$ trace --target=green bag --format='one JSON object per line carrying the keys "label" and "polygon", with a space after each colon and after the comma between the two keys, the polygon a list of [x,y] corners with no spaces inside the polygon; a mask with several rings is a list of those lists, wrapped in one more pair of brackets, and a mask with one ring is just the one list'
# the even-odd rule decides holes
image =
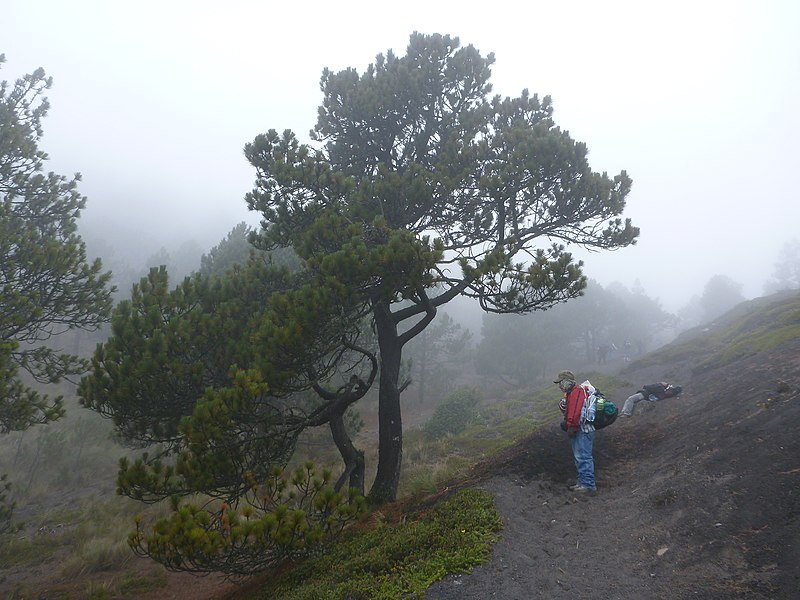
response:
{"label": "green bag", "polygon": [[606,427],[614,422],[617,418],[618,414],[618,410],[615,404],[611,401],[607,399],[599,392],[595,391],[596,400],[595,401],[595,417],[593,423],[596,430]]}

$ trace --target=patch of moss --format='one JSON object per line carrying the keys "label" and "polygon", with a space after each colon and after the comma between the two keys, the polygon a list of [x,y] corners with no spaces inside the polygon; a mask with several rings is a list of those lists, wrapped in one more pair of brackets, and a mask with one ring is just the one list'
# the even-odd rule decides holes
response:
{"label": "patch of moss", "polygon": [[395,599],[421,596],[426,588],[449,573],[468,572],[488,559],[490,548],[503,524],[490,494],[482,490],[465,489],[437,505],[428,512],[394,525],[379,525],[369,530],[355,531],[332,547],[327,554],[308,560],[289,572],[271,581],[248,599],[296,600]]}

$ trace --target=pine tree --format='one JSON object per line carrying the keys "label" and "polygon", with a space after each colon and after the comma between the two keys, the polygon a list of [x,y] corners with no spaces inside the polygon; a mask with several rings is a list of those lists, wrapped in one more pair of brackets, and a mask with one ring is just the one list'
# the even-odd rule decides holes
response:
{"label": "pine tree", "polygon": [[[79,173],[71,179],[43,170],[48,155],[38,148],[43,134],[42,121],[50,106],[43,93],[53,84],[41,68],[9,85],[5,80],[0,84],[0,433],[25,429],[33,424],[50,422],[63,414],[62,396],[50,397],[23,383],[19,371],[25,371],[37,384],[51,384],[83,373],[89,364],[87,360],[59,351],[54,342],[61,335],[72,329],[95,330],[108,319],[111,309],[110,273],[103,273],[100,260],[87,261],[84,242],[77,232],[77,220],[87,201],[78,191]],[[6,59],[0,54],[0,65]]]}
{"label": "pine tree", "polygon": [[379,55],[362,75],[352,68],[336,73],[324,70],[320,83],[324,95],[311,145],[301,144],[291,131],[260,134],[244,151],[257,172],[256,188],[247,196],[248,207],[262,213],[264,247],[292,247],[311,271],[325,277],[335,277],[357,291],[364,306],[370,310],[380,349],[379,410],[379,462],[370,497],[376,503],[395,499],[402,461],[401,366],[403,347],[432,321],[438,308],[459,295],[476,298],[485,311],[503,313],[544,309],[579,295],[586,284],[581,267],[559,242],[598,249],[620,248],[634,242],[639,230],[620,218],[632,182],[624,171],[613,178],[591,171],[587,159],[588,149],[554,124],[551,98],[522,93],[518,98],[489,97],[492,54],[484,57],[472,46],[461,47],[456,37],[413,33],[405,56]]}

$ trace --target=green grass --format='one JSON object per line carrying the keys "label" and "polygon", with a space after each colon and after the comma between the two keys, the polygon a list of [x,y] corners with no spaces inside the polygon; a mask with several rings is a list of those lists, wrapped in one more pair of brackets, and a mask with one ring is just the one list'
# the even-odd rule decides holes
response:
{"label": "green grass", "polygon": [[123,596],[127,596],[136,597],[141,594],[161,589],[167,585],[166,573],[162,570],[158,570],[151,576],[126,576],[116,585],[116,589],[119,594]]}
{"label": "green grass", "polygon": [[257,592],[246,597],[250,600],[337,600],[354,599],[389,600],[418,597],[434,582],[450,573],[465,572],[488,560],[490,548],[503,524],[490,494],[482,490],[468,489],[459,492],[426,512],[408,516],[395,525],[379,523],[371,528],[352,531],[321,556],[309,559],[283,575],[270,581]]}
{"label": "green grass", "polygon": [[33,566],[51,559],[55,554],[68,549],[70,554],[60,559],[55,568],[62,577],[73,578],[81,574],[121,570],[135,557],[127,543],[127,535],[133,527],[133,517],[143,510],[142,506],[128,499],[114,496],[110,498],[89,497],[80,499],[73,504],[52,510],[30,519],[24,536],[19,533],[0,535],[0,563],[5,567],[24,565]]}

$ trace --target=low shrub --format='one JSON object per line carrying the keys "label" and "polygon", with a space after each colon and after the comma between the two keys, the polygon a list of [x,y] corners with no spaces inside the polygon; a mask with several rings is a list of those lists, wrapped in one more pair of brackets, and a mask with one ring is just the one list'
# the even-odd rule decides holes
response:
{"label": "low shrub", "polygon": [[455,391],[436,407],[432,416],[422,429],[430,439],[438,439],[448,435],[454,435],[462,432],[479,417],[478,404],[481,399],[477,389],[465,387]]}
{"label": "low shrub", "polygon": [[491,547],[503,523],[494,506],[493,498],[488,492],[476,489],[465,489],[433,507],[429,512],[409,516],[396,525],[381,523],[369,530],[355,531],[331,547],[327,554],[307,560],[286,574],[271,580],[255,594],[248,596],[249,600],[263,599],[278,600],[336,600],[362,598],[376,600],[395,600],[399,598],[419,597],[434,582],[451,573],[468,572],[488,559]]}

